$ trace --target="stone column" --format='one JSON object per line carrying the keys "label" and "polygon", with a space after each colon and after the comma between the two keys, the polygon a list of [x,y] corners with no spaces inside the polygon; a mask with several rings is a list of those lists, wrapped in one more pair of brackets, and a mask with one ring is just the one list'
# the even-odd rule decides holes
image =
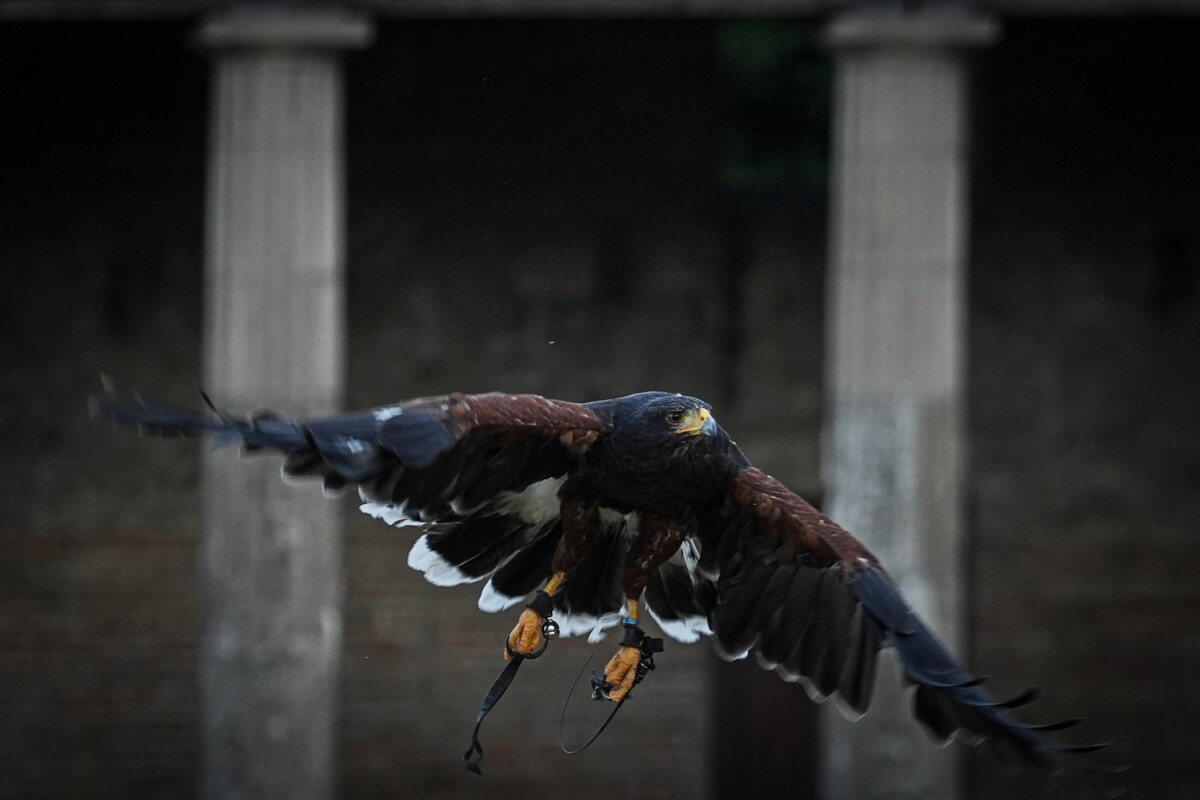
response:
{"label": "stone column", "polygon": [[[948,11],[909,12],[883,11],[849,13],[833,19],[825,33],[836,62],[826,374],[828,415],[822,467],[832,516],[867,542],[898,582],[909,600],[956,654],[963,654],[963,537],[965,325],[966,308],[968,49],[992,43],[1000,31],[990,18]],[[829,799],[914,798],[937,800],[962,795],[960,749],[939,749],[911,718],[911,702],[890,656],[882,662],[873,706],[865,718],[851,725],[830,707],[823,713],[822,797]]]}
{"label": "stone column", "polygon": [[[372,30],[364,19],[338,12],[230,11],[202,23],[197,42],[212,54],[211,124],[206,229],[205,384],[218,404],[240,413],[270,407],[293,416],[326,413],[340,406],[344,375],[344,271],[341,49],[365,45]],[[202,604],[199,663],[201,712],[201,795],[206,798],[330,798],[333,793],[338,670],[341,642],[341,508],[322,497],[319,486],[288,487],[281,482],[279,458],[262,456],[240,464],[236,451],[222,450],[207,454],[204,466],[204,522],[200,556]]]}

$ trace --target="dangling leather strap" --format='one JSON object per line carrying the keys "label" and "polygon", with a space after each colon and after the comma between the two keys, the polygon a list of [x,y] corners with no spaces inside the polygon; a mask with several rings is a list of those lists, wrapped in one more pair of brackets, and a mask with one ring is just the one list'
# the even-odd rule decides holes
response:
{"label": "dangling leather strap", "polygon": [[472,734],[470,746],[463,755],[466,769],[471,772],[481,775],[482,771],[480,765],[484,752],[479,740],[479,733],[483,720],[503,695],[511,683],[524,660],[522,656],[513,656],[500,673],[482,702]]}
{"label": "dangling leather strap", "polygon": [[526,606],[543,618],[542,628],[543,642],[540,648],[526,655],[522,655],[512,650],[506,638],[505,649],[511,658],[490,688],[481,705],[472,734],[470,745],[463,756],[466,769],[476,774],[483,775],[480,765],[484,752],[479,740],[479,734],[482,722],[506,691],[514,679],[521,665],[525,660],[538,658],[545,652],[550,639],[557,638],[559,631],[557,623],[550,618],[553,608],[552,598],[543,591],[538,591],[534,599]]}

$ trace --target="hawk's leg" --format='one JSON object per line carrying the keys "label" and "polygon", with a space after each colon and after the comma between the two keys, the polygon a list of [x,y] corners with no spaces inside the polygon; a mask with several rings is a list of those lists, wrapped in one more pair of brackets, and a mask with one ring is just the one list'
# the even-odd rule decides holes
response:
{"label": "hawk's leg", "polygon": [[625,697],[632,688],[636,678],[637,667],[642,655],[636,634],[641,632],[637,626],[638,600],[627,597],[627,615],[622,626],[627,635],[617,652],[606,665],[604,671],[604,680],[608,687],[603,696],[616,702]]}
{"label": "hawk's leg", "polygon": [[541,650],[544,646],[545,635],[543,630],[552,610],[552,596],[567,576],[565,572],[556,572],[547,584],[521,614],[516,625],[507,638],[504,656],[507,661],[514,655],[528,656]]}
{"label": "hawk's leg", "polygon": [[601,527],[599,509],[581,502],[563,499],[560,507],[563,535],[558,544],[552,563],[553,574],[549,581],[522,613],[517,624],[507,639],[504,659],[509,660],[514,654],[524,656],[540,652],[546,642],[543,628],[552,610],[552,598],[561,585],[582,562]]}
{"label": "hawk's leg", "polygon": [[604,678],[609,687],[605,696],[616,703],[622,700],[632,688],[636,680],[638,664],[642,657],[641,634],[638,624],[640,598],[652,572],[673,555],[679,548],[687,533],[685,525],[670,517],[652,514],[641,514],[639,520],[638,531],[630,546],[624,565],[621,582],[626,601],[626,616],[624,620],[625,638],[618,650],[605,667]]}

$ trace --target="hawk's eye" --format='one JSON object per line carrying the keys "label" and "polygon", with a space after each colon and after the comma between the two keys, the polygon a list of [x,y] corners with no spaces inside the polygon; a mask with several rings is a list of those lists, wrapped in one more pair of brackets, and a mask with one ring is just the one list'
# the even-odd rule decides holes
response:
{"label": "hawk's eye", "polygon": [[665,416],[667,422],[671,425],[678,425],[684,420],[684,411],[676,409],[667,412]]}

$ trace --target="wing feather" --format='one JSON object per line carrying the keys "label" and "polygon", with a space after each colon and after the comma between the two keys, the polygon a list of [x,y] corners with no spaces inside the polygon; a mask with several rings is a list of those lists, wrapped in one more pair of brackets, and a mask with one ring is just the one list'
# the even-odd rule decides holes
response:
{"label": "wing feather", "polygon": [[479,580],[498,573],[498,581],[488,584],[488,607],[508,604],[513,592],[528,593],[549,575],[549,555],[561,537],[556,490],[591,444],[610,429],[603,402],[595,408],[533,395],[492,394],[428,397],[374,409],[321,418],[290,420],[265,412],[243,419],[217,411],[203,416],[123,390],[106,380],[103,393],[91,399],[93,414],[116,424],[134,426],[151,436],[209,436],[218,444],[240,443],[245,450],[283,453],[283,473],[288,478],[318,477],[331,492],[356,483],[363,499],[362,511],[395,525],[427,528],[410,553],[410,564],[441,586]]}
{"label": "wing feather", "polygon": [[760,663],[789,680],[802,680],[817,698],[835,696],[854,715],[861,715],[870,703],[879,648],[890,645],[896,652],[905,677],[914,686],[913,715],[939,739],[960,737],[971,743],[987,742],[1025,766],[1070,779],[1096,796],[1113,797],[1120,792],[1096,777],[1098,773],[1118,771],[1083,757],[1101,746],[1064,744],[1043,735],[1070,726],[1073,721],[1040,726],[1023,723],[1010,709],[1033,698],[1025,695],[1000,703],[981,687],[982,680],[965,670],[910,608],[872,554],[850,534],[770,476],[748,465],[733,477],[726,498],[700,517],[700,541],[718,556],[717,596],[709,612],[717,651],[729,658],[757,644]]}
{"label": "wing feather", "polygon": [[493,574],[480,597],[480,609],[494,611],[509,607],[539,587],[551,573],[554,552],[562,535],[561,525],[556,519],[547,535],[537,540],[530,546],[518,552]]}

